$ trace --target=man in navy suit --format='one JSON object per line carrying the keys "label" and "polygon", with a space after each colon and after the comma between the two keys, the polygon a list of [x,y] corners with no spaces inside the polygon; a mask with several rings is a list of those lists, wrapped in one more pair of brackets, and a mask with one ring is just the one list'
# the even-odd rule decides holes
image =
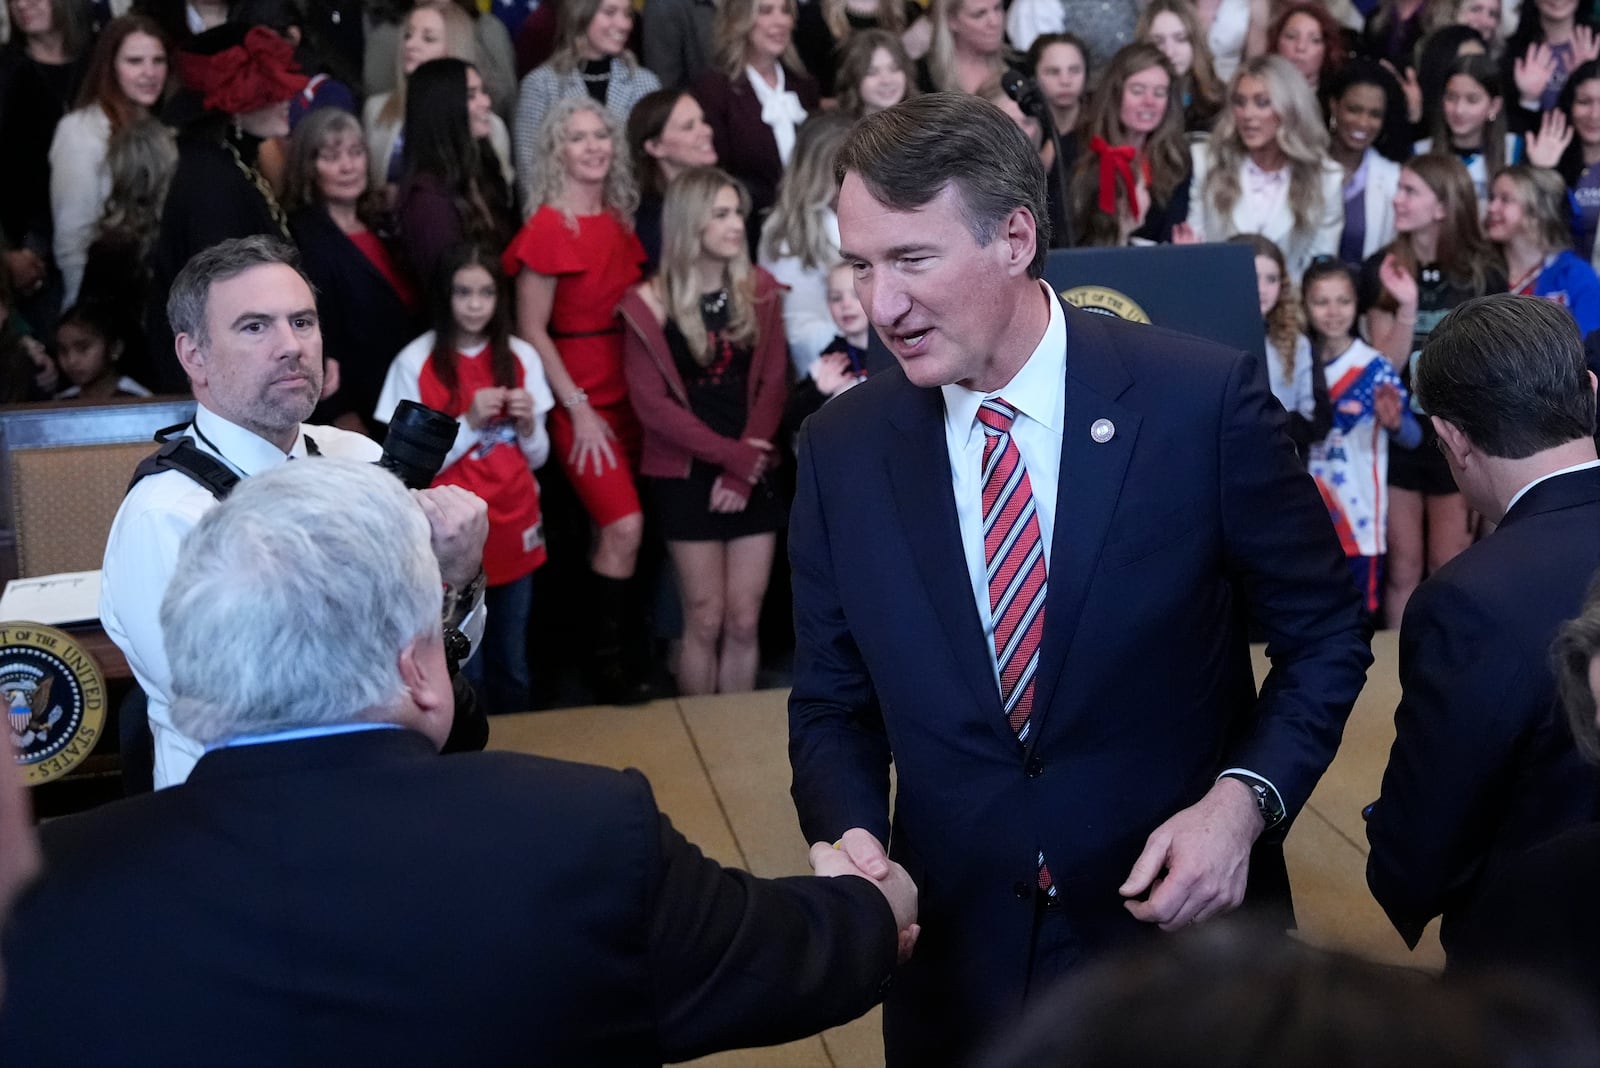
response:
{"label": "man in navy suit", "polygon": [[160,611],[178,727],[207,748],[184,784],[56,821],[43,828],[44,874],[20,899],[2,947],[11,982],[0,1015],[0,1046],[7,1064],[645,1065],[800,1037],[859,1015],[878,999],[898,956],[914,938],[915,891],[901,869],[882,882],[861,877],[841,851],[814,850],[815,877],[762,880],[707,859],[659,812],[643,775],[504,752],[438,755],[452,724],[453,689],[441,638],[439,576],[425,512],[394,476],[372,465],[327,457],[284,465],[246,480],[186,535]]}
{"label": "man in navy suit", "polygon": [[[841,241],[865,308],[899,365],[814,414],[803,432],[790,534],[798,648],[790,713],[794,798],[809,841],[836,844],[869,873],[889,871],[884,843],[920,886],[922,937],[885,1003],[885,1051],[891,1064],[958,1063],[1054,977],[1097,950],[1233,910],[1250,893],[1288,903],[1279,836],[1327,767],[1370,660],[1356,593],[1317,491],[1298,463],[1260,358],[1168,332],[1067,309],[1040,280],[1048,247],[1043,166],[1006,116],[978,98],[935,93],[864,120],[839,158]],[[1249,622],[1264,632],[1274,667],[1256,698],[1246,635]],[[891,758],[899,781],[892,829],[888,801]]]}
{"label": "man in navy suit", "polygon": [[1549,301],[1500,294],[1462,304],[1436,327],[1418,360],[1416,383],[1419,401],[1429,410],[1449,465],[1471,506],[1499,526],[1427,580],[1408,603],[1400,635],[1401,701],[1395,715],[1396,739],[1368,825],[1368,886],[1408,945],[1415,946],[1428,922],[1442,914],[1441,939],[1449,958],[1480,956],[1475,946],[1501,919],[1479,899],[1483,889],[1520,865],[1522,854],[1567,828],[1600,819],[1600,773],[1583,762],[1559,704],[1550,648],[1563,622],[1579,614],[1585,591],[1600,564],[1600,466],[1594,442],[1596,376],[1586,368],[1582,342],[1568,309]]}

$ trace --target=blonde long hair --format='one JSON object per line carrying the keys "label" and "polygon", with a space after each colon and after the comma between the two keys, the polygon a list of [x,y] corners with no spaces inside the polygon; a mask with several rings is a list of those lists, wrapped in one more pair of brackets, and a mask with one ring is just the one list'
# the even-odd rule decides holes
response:
{"label": "blonde long hair", "polygon": [[576,215],[558,203],[565,189],[566,173],[562,150],[568,121],[582,110],[600,117],[610,135],[613,147],[612,159],[602,191],[602,207],[630,227],[640,198],[633,177],[628,146],[618,122],[607,109],[586,94],[564,98],[551,107],[538,131],[534,155],[535,167],[530,179],[529,209],[531,213],[543,205],[549,205],[561,211],[570,229],[578,231]]}
{"label": "blonde long hair", "polygon": [[[748,192],[731,175],[717,167],[695,167],[682,172],[668,183],[662,211],[662,253],[659,272],[654,283],[671,320],[677,325],[698,365],[707,366],[712,355],[701,312],[701,281],[697,268],[702,252],[702,232],[710,219],[715,199],[724,188],[736,190],[741,211],[747,216],[752,206]],[[740,242],[738,249],[726,266],[725,281],[729,296],[727,336],[738,344],[753,345],[757,339],[755,276],[744,242]]]}
{"label": "blonde long hair", "polygon": [[445,26],[446,58],[459,59],[475,67],[479,66],[477,45],[472,20],[461,8],[448,0],[421,0],[402,20],[397,38],[394,59],[394,87],[378,114],[377,121],[384,124],[402,122],[405,114],[407,75],[404,70],[404,44],[406,28],[414,14],[424,9],[438,12]]}
{"label": "blonde long hair", "polygon": [[[755,24],[756,10],[760,0],[721,0],[714,16],[712,28],[713,65],[737,84],[746,65],[746,53],[747,39]],[[791,31],[791,41],[781,59],[782,65],[792,72],[800,72],[805,69],[795,49]],[[784,0],[792,20],[798,25],[798,11],[796,0]]]}
{"label": "blonde long hair", "polygon": [[[955,69],[955,43],[949,22],[960,12],[965,0],[930,0],[929,7],[931,14],[931,42],[926,59],[931,80],[937,91],[961,91]],[[1005,71],[1005,46],[1002,42],[1001,52],[992,62],[994,76],[998,79]]]}
{"label": "blonde long hair", "polygon": [[761,252],[769,261],[792,255],[800,259],[803,267],[809,270],[820,270],[838,258],[838,250],[824,225],[825,209],[829,208],[838,190],[833,168],[839,148],[854,127],[854,119],[838,112],[816,114],[802,125],[797,134],[792,163],[781,180],[775,205],[762,228]]}
{"label": "blonde long hair", "polygon": [[1241,196],[1240,173],[1247,154],[1238,135],[1231,102],[1244,78],[1255,78],[1263,82],[1280,122],[1276,142],[1289,161],[1290,179],[1288,200],[1294,219],[1294,233],[1307,234],[1314,230],[1323,205],[1322,173],[1327,161],[1328,136],[1318,105],[1304,77],[1287,60],[1275,55],[1260,55],[1243,62],[1228,85],[1227,100],[1208,142],[1210,165],[1203,191],[1221,216],[1228,217]]}
{"label": "blonde long hair", "polygon": [[[853,32],[848,20],[846,0],[814,0],[820,3],[822,18],[834,40],[841,45],[847,43]],[[878,0],[876,16],[878,27],[897,34],[903,32],[907,27],[905,6],[897,0]]]}

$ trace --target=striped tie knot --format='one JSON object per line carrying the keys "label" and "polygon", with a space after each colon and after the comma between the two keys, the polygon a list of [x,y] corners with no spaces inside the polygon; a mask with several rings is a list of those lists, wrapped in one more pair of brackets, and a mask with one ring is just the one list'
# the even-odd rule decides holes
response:
{"label": "striped tie knot", "polygon": [[1000,398],[989,398],[981,402],[977,415],[979,421],[990,434],[1008,434],[1017,415],[1017,409]]}

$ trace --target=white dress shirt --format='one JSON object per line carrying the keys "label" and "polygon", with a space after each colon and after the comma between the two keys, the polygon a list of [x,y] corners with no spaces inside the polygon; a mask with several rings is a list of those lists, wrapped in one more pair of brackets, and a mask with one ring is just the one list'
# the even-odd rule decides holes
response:
{"label": "white dress shirt", "polygon": [[976,415],[982,400],[999,397],[1018,411],[1011,431],[1028,475],[1036,504],[1048,576],[1064,424],[1066,324],[1060,302],[1049,286],[1040,283],[1051,309],[1048,327],[1025,364],[1007,384],[992,393],[979,393],[958,385],[941,386],[945,408],[945,436],[952,474],[953,491],[964,554],[978,614],[989,647],[997,690],[999,685],[998,667],[993,658],[993,631],[982,529],[982,460],[985,435]]}
{"label": "white dress shirt", "polygon": [[[148,697],[148,713],[154,744],[154,785],[158,789],[184,782],[205,748],[176,730],[170,719],[170,674],[159,622],[160,605],[174,570],[181,540],[217,502],[208,490],[180,471],[166,471],[142,479],[124,499],[110,530],[103,566],[100,612],[103,628],[127,658],[135,676]],[[194,422],[186,432],[200,450],[223,461],[232,471],[246,478],[307,455],[305,439],[309,431],[322,455],[371,462],[381,456],[381,447],[368,437],[331,427],[303,426],[288,457],[271,443],[198,405]],[[219,664],[217,670],[229,671],[229,665]]]}

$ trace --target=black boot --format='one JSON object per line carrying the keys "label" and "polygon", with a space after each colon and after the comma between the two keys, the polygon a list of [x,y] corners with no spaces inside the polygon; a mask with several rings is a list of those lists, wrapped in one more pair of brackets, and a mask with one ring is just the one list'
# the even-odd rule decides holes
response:
{"label": "black boot", "polygon": [[601,704],[630,705],[646,702],[653,697],[648,683],[630,668],[625,652],[625,626],[628,580],[612,578],[591,572],[593,636],[591,686],[596,702]]}

